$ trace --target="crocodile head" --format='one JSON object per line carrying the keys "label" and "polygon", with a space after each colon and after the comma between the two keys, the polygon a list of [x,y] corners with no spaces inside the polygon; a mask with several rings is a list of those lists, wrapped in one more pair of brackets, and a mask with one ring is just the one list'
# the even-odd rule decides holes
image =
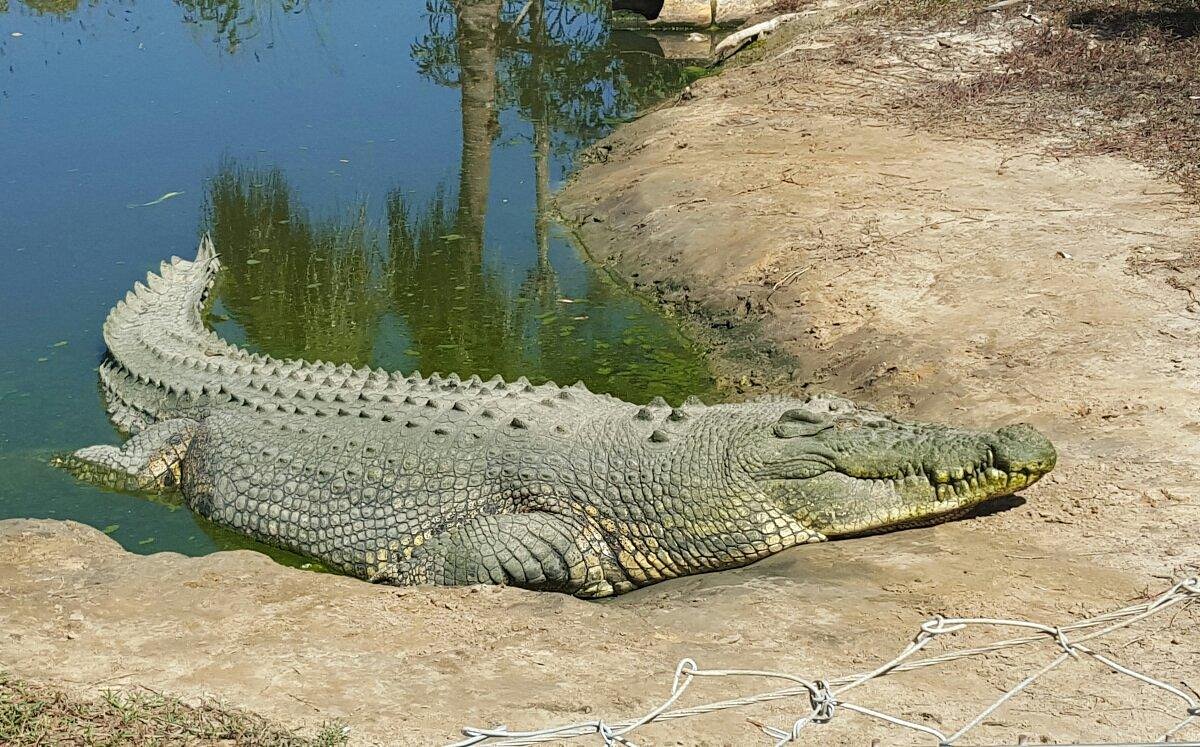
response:
{"label": "crocodile head", "polygon": [[771,499],[807,528],[831,538],[920,526],[955,518],[988,499],[1010,495],[1031,485],[1055,466],[1057,453],[1049,440],[1028,425],[1010,425],[989,432],[897,420],[836,397],[815,397],[786,411],[774,421],[757,424],[744,442],[745,468]]}

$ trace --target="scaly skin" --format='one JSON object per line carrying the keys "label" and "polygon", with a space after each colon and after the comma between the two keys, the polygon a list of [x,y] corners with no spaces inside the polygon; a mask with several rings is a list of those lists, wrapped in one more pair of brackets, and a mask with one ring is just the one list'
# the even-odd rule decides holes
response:
{"label": "scaly skin", "polygon": [[203,329],[200,312],[219,262],[206,239],[194,263],[176,259],[112,310],[103,330],[111,355],[101,369],[111,415],[119,426],[136,434],[122,447],[94,445],[59,461],[82,477],[128,490],[179,489],[192,510],[219,524],[370,580],[401,584],[501,583],[592,597],[612,595],[664,579],[743,565],[796,544],[941,521],[1030,485],[1055,465],[1055,450],[1045,438],[1024,424],[983,432],[900,421],[832,396],[707,406],[693,401],[674,409],[659,401],[643,407],[575,387],[398,374],[250,355]]}

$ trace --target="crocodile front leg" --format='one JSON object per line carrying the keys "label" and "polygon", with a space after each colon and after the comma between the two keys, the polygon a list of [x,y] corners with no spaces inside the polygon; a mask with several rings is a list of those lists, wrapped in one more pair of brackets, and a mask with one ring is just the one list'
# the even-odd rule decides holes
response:
{"label": "crocodile front leg", "polygon": [[450,585],[503,584],[532,590],[565,592],[584,597],[601,597],[627,590],[633,586],[613,560],[602,537],[571,520],[545,512],[479,516],[461,526],[431,538],[417,548],[409,558],[386,563],[371,581],[403,585],[426,584]]}
{"label": "crocodile front leg", "polygon": [[123,446],[101,445],[86,447],[64,456],[56,457],[53,463],[66,469],[80,479],[100,486],[119,490],[149,492],[161,492],[174,489],[179,485],[180,465],[198,425],[197,421],[189,419],[172,419],[153,424],[130,439]]}

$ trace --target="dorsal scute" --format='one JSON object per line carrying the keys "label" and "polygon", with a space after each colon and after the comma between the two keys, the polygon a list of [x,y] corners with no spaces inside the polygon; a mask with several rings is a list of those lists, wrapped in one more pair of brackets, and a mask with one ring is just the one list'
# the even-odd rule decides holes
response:
{"label": "dorsal scute", "polygon": [[[437,374],[425,379],[419,371],[407,373],[323,360],[281,359],[230,344],[204,325],[203,306],[219,265],[212,242],[205,238],[194,262],[173,257],[140,281],[112,308],[102,328],[113,359],[127,378],[111,376],[105,387],[130,400],[122,409],[152,413],[150,417],[169,416],[162,399],[199,401],[206,406],[218,407],[230,402],[260,411],[313,412],[329,417],[344,410],[358,416],[368,404],[373,417],[390,410],[400,421],[408,416],[395,413],[398,408],[418,406],[431,415],[436,407],[446,412],[478,414],[499,397],[550,407],[567,407],[572,397],[583,398],[588,389],[581,383],[574,388],[559,387],[554,381],[536,385],[523,376],[508,384],[498,373],[486,381],[468,372]],[[319,402],[315,409],[305,405]]]}

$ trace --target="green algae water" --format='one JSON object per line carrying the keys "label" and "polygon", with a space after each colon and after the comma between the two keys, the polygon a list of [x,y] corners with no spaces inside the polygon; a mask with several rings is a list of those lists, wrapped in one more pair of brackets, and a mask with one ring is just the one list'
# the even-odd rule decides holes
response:
{"label": "green algae water", "polygon": [[99,527],[132,551],[201,554],[218,549],[260,546],[202,523],[170,501],[98,491],[46,465],[53,453],[120,439],[105,416],[94,372],[104,352],[100,327],[109,308],[148,270],[170,255],[191,256],[201,232],[210,231],[225,262],[209,321],[222,336],[258,352],[388,368],[575,382],[634,401],[713,393],[705,361],[672,324],[593,268],[550,216],[549,197],[581,150],[624,120],[688,83],[688,60],[666,60],[656,39],[611,30],[604,0],[307,3],[297,0],[137,2],[0,0],[0,257],[0,516],[75,519]]}

